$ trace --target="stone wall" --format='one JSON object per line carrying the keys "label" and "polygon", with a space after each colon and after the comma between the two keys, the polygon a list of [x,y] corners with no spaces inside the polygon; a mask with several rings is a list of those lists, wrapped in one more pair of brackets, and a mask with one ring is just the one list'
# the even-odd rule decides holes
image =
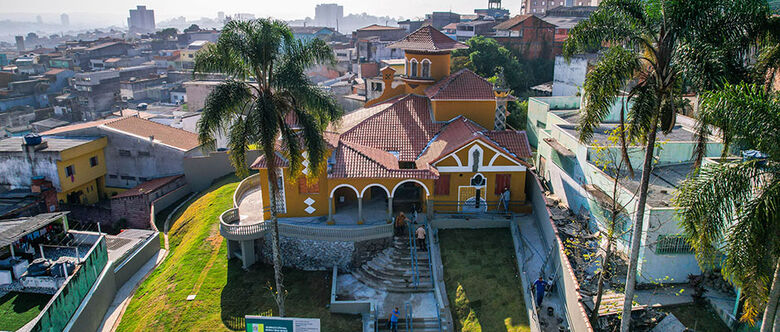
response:
{"label": "stone wall", "polygon": [[[323,241],[302,239],[280,236],[281,248],[284,266],[308,271],[332,269],[334,266],[340,269],[347,269],[360,266],[377,254],[391,245],[392,238],[370,240],[358,242],[340,241]],[[257,240],[256,244],[258,259],[267,264],[272,264],[272,240],[269,232],[262,240]]]}

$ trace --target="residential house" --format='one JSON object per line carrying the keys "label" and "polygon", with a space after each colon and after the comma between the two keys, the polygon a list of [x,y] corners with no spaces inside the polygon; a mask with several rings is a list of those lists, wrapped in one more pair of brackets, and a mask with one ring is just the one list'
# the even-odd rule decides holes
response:
{"label": "residential house", "polygon": [[133,116],[119,118],[100,120],[60,127],[43,133],[45,135],[54,135],[71,137],[88,136],[101,136],[107,139],[105,154],[107,159],[106,166],[107,177],[105,181],[106,191],[109,196],[116,194],[152,179],[184,173],[182,162],[184,158],[202,155],[197,134]]}
{"label": "residential house", "polygon": [[307,42],[316,39],[328,40],[336,36],[341,35],[334,28],[313,26],[291,26],[290,29],[292,30],[294,38],[301,41]]}
{"label": "residential house", "polygon": [[544,15],[550,11],[561,7],[566,8],[588,6],[597,6],[603,0],[555,0],[551,1],[547,0],[522,0],[521,7],[521,13],[525,14]]}
{"label": "residential house", "polygon": [[110,198],[111,212],[111,221],[116,221],[121,219],[125,219],[129,228],[144,229],[150,228],[152,207],[157,200],[164,199],[165,195],[173,194],[177,191],[187,191],[183,194],[190,193],[184,175],[173,175],[154,179],[144,182],[133,188],[129,189]]}
{"label": "residential house", "polygon": [[[573,212],[589,216],[592,230],[605,231],[610,212],[603,208],[615,200],[623,211],[618,217],[619,223],[617,249],[626,255],[630,248],[633,220],[638,203],[636,197],[642,170],[643,146],[629,146],[629,155],[635,176],[629,177],[627,169],[617,170],[610,159],[620,158],[620,147],[609,143],[609,137],[617,126],[626,97],[620,97],[611,108],[602,125],[596,128],[592,139],[588,142],[581,142],[577,127],[581,112],[581,97],[568,96],[564,97],[533,97],[529,98],[527,131],[531,146],[536,148],[537,154],[534,161],[538,172],[552,190]],[[693,154],[696,144],[696,137],[693,119],[678,115],[675,127],[666,135],[659,133],[654,165],[649,185],[638,269],[638,282],[648,284],[661,282],[670,283],[686,283],[688,274],[699,274],[700,270],[693,253],[686,241],[676,218],[676,208],[671,204],[671,200],[681,181],[689,175],[693,168]],[[706,156],[719,157],[724,144],[715,137],[706,144]],[[620,175],[617,194],[613,196],[614,177]]]}
{"label": "residential house", "polygon": [[105,187],[106,167],[106,159],[104,151],[107,143],[106,138],[95,136],[66,137],[46,135],[42,137],[23,138],[19,137],[13,137],[0,140],[0,166],[4,171],[0,173],[0,186],[9,189],[28,189],[32,187],[34,179],[44,179],[51,182],[57,193],[57,200],[62,203],[75,204],[93,204],[103,197]]}
{"label": "residential house", "polygon": [[554,57],[553,47],[555,34],[555,26],[533,15],[527,14],[516,16],[508,20],[494,26],[495,33],[493,38],[509,47],[517,49],[524,58],[529,60],[542,59],[552,60]]}

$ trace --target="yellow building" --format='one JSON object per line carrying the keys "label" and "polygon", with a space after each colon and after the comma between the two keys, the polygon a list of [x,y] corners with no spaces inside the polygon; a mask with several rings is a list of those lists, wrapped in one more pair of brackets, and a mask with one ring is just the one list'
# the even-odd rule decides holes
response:
{"label": "yellow building", "polygon": [[[399,212],[440,213],[488,213],[508,210],[517,212],[525,209],[525,177],[531,152],[525,132],[505,129],[506,103],[511,97],[503,89],[496,89],[487,80],[468,70],[450,73],[450,55],[453,50],[467,47],[427,25],[388,47],[405,50],[403,72],[400,77],[404,84],[392,86],[400,68],[384,67],[381,71],[385,87],[381,96],[366,103],[366,107],[344,116],[339,127],[324,135],[330,151],[326,170],[312,179],[306,166],[300,175],[289,175],[288,157],[278,152],[276,159],[279,170],[277,181],[280,192],[276,209],[278,216],[284,218],[327,218],[328,222],[341,224],[386,221]],[[266,158],[260,157],[251,166],[260,171],[262,202],[267,206],[269,201]]]}
{"label": "yellow building", "polygon": [[19,136],[0,141],[0,167],[5,170],[0,177],[0,186],[11,189],[29,188],[34,177],[42,177],[52,182],[57,191],[57,200],[63,203],[72,203],[91,204],[96,203],[104,196],[106,168],[104,149],[108,140],[104,137],[71,137],[43,136],[40,142],[34,140],[29,142]]}

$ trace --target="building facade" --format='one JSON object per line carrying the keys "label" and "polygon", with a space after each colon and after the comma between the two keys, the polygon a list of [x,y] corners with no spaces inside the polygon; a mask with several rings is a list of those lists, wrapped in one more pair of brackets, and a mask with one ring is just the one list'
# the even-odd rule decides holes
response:
{"label": "building facade", "polygon": [[129,32],[132,33],[144,34],[145,33],[151,33],[155,31],[155,25],[154,10],[147,9],[145,5],[139,5],[134,9],[129,9],[129,16],[127,20]]}

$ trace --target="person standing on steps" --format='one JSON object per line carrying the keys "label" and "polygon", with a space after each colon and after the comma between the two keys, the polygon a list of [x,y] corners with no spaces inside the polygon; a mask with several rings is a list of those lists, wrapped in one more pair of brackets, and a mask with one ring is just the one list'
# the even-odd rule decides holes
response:
{"label": "person standing on steps", "polygon": [[389,321],[390,323],[390,328],[392,332],[398,332],[398,321],[400,316],[400,312],[398,307],[394,307],[396,308],[391,312]]}
{"label": "person standing on steps", "polygon": [[416,232],[417,244],[420,251],[424,251],[426,250],[426,246],[425,241],[426,232],[422,224],[416,230]]}
{"label": "person standing on steps", "polygon": [[535,292],[537,305],[537,309],[541,308],[542,301],[545,293],[545,287],[549,284],[545,281],[544,281],[542,276],[540,276],[537,281],[534,282],[533,287],[535,288]]}
{"label": "person standing on steps", "polygon": [[396,217],[394,227],[396,237],[397,236],[403,236],[404,234],[405,227],[408,220],[403,212],[400,212],[398,216]]}
{"label": "person standing on steps", "polygon": [[510,201],[510,192],[508,187],[505,187],[503,192],[501,194],[499,200],[499,210],[502,206],[505,213],[509,213],[508,205]]}

